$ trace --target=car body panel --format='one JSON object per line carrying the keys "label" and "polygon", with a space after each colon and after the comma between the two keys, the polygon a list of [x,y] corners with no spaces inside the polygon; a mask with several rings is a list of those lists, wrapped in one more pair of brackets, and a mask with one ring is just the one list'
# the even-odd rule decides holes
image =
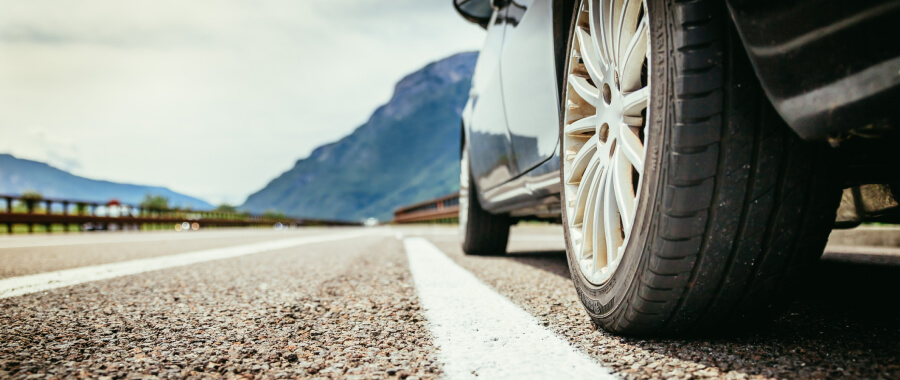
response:
{"label": "car body panel", "polygon": [[527,2],[519,1],[511,3],[507,9],[505,39],[500,61],[501,71],[503,78],[524,78],[520,80],[504,80],[502,84],[506,110],[518,110],[506,113],[509,131],[517,168],[517,174],[524,173],[543,162],[556,152],[558,142],[559,102],[554,54],[553,26],[551,0],[535,0]]}
{"label": "car body panel", "polygon": [[479,191],[479,198],[482,208],[498,214],[508,212],[516,216],[535,215],[543,217],[559,217],[559,195],[561,188],[559,173],[559,155],[555,151],[553,155],[529,171],[501,185],[485,191]]}
{"label": "car body panel", "polygon": [[504,19],[505,12],[501,11],[494,14],[487,29],[487,38],[475,68],[470,96],[463,113],[463,124],[470,151],[471,171],[478,189],[487,190],[510,180],[517,172],[508,131],[501,84],[500,53],[503,43],[503,36],[505,25]]}

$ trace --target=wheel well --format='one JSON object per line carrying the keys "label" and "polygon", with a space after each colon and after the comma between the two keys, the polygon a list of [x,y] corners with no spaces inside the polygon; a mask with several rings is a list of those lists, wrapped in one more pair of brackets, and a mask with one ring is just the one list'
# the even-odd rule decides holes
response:
{"label": "wheel well", "polygon": [[579,1],[573,0],[557,0],[553,2],[553,20],[554,48],[557,82],[560,99],[565,99],[565,74],[566,56],[570,31],[574,26],[576,7]]}

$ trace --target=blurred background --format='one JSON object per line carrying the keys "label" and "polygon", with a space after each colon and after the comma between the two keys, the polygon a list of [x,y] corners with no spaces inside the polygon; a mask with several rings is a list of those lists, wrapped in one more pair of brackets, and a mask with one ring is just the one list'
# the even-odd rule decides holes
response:
{"label": "blurred background", "polygon": [[[151,196],[167,198],[170,207],[208,209],[225,204],[250,212],[274,210],[288,215],[346,220],[387,219],[395,207],[454,192],[456,183],[459,113],[465,101],[476,52],[481,45],[485,31],[457,16],[449,0],[407,0],[197,1],[31,0],[26,2],[2,0],[0,16],[0,154],[0,194],[38,193],[42,196],[105,202],[112,198],[134,203]],[[421,178],[426,169],[434,178]]]}

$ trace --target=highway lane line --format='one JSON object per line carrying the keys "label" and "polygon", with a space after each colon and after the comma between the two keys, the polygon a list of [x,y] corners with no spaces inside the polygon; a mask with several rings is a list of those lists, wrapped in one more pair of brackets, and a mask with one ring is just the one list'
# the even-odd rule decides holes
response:
{"label": "highway lane line", "polygon": [[424,237],[404,238],[404,244],[417,293],[434,336],[444,368],[445,375],[450,379],[469,378],[569,378],[614,379],[609,370],[540,325],[536,319],[482,282],[447,256]]}
{"label": "highway lane line", "polygon": [[197,251],[166,256],[99,265],[0,279],[0,299],[12,297],[90,282],[137,274],[164,269],[248,255],[309,244],[366,236],[384,234],[373,231],[355,231],[348,233],[337,233],[326,235],[308,236],[235,246]]}
{"label": "highway lane line", "polygon": [[237,237],[250,237],[291,233],[289,231],[268,231],[256,229],[249,230],[211,230],[196,232],[154,231],[132,232],[90,232],[66,234],[14,236],[0,236],[0,249],[25,248],[83,245],[132,243],[161,242],[189,240],[196,240],[217,239]]}

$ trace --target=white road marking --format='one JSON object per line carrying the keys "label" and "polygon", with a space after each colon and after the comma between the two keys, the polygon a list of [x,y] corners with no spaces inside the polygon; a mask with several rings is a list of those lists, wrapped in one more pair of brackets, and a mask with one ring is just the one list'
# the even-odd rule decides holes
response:
{"label": "white road marking", "polygon": [[451,379],[466,378],[511,378],[614,379],[609,370],[574,348],[551,332],[540,326],[535,318],[483,283],[448,257],[425,238],[405,238],[404,243],[419,298],[431,327],[446,376]]}
{"label": "white road marking", "polygon": [[187,240],[217,239],[250,236],[264,237],[268,235],[280,237],[291,232],[287,231],[278,231],[254,229],[231,229],[227,230],[210,230],[195,232],[155,231],[131,232],[91,232],[67,234],[14,236],[0,236],[0,249],[11,248],[22,248],[100,244],[157,242]]}
{"label": "white road marking", "polygon": [[184,253],[166,256],[91,266],[10,278],[0,279],[0,299],[12,297],[95,281],[137,274],[152,271],[253,254],[308,244],[324,242],[378,234],[371,231],[356,231],[348,233],[337,233],[315,236],[308,236],[221,248]]}

